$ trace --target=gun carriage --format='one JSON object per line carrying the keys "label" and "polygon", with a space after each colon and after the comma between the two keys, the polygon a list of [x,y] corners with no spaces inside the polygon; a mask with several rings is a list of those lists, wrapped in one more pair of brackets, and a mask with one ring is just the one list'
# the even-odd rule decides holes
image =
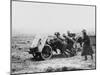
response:
{"label": "gun carriage", "polygon": [[56,38],[53,36],[48,36],[44,37],[40,38],[42,37],[38,37],[38,40],[37,37],[33,40],[32,46],[30,48],[29,54],[32,54],[35,60],[36,59],[41,59],[46,60],[51,58],[53,54],[53,51],[57,53],[57,49],[59,49],[61,54],[63,54],[68,57],[71,56],[75,56],[76,52],[74,47],[72,46],[74,45],[69,44],[71,45],[68,45],[67,41],[68,43],[67,39],[60,39]]}

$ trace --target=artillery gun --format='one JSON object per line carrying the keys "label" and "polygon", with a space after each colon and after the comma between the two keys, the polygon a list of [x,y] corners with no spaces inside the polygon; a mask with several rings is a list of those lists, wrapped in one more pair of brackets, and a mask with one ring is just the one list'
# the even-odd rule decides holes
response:
{"label": "artillery gun", "polygon": [[70,56],[74,56],[76,54],[75,49],[73,50],[68,50],[67,45],[68,47],[66,40],[59,40],[53,36],[44,36],[40,37],[35,37],[35,39],[34,39],[31,47],[30,48],[29,54],[32,54],[34,58],[35,59],[39,59],[40,60],[41,59],[46,60],[51,58],[53,54],[53,51],[57,53],[57,49],[59,49],[61,53],[62,54],[66,55],[68,58],[68,54]]}

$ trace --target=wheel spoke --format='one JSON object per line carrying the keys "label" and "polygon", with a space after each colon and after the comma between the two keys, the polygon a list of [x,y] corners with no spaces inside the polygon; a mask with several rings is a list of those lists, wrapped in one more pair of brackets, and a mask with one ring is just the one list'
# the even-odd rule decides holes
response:
{"label": "wheel spoke", "polygon": [[48,45],[44,47],[42,53],[42,55],[41,55],[43,59],[49,59],[52,55],[52,51],[51,47],[49,47]]}

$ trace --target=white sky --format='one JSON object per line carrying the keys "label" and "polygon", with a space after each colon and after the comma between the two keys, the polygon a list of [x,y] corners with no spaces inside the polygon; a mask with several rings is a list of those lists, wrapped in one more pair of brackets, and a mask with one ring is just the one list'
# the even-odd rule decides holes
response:
{"label": "white sky", "polygon": [[57,31],[62,32],[60,33],[65,32],[68,30],[72,31],[73,32],[79,32],[83,29],[87,29],[88,32],[92,34],[95,33],[95,7],[87,6],[83,6],[67,5],[53,4],[39,3],[23,2],[17,2],[13,1],[12,4],[12,33],[23,33],[27,34],[44,33],[53,33]]}

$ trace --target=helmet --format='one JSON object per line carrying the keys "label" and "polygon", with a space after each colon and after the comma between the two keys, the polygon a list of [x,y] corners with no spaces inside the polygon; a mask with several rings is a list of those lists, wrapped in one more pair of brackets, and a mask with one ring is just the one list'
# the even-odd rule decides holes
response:
{"label": "helmet", "polygon": [[81,31],[86,33],[86,30],[84,29]]}
{"label": "helmet", "polygon": [[57,32],[53,35],[59,36],[60,34],[61,33]]}

